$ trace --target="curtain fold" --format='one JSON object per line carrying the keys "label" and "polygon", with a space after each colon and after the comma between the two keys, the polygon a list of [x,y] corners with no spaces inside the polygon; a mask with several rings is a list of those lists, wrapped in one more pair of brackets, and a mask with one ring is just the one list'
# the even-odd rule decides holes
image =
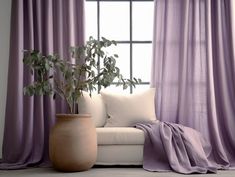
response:
{"label": "curtain fold", "polygon": [[206,139],[210,142],[213,148],[213,154],[210,158],[222,168],[235,168],[235,128],[235,58],[234,54],[235,44],[233,38],[235,34],[233,13],[232,0],[155,0],[154,40],[153,41],[153,58],[151,86],[157,88],[156,105],[156,114],[159,120],[182,124],[193,128],[201,132]]}
{"label": "curtain fold", "polygon": [[32,49],[41,51],[45,55],[55,53],[66,59],[69,59],[69,47],[84,44],[84,1],[82,0],[31,0],[14,0],[12,3],[11,26],[10,53],[9,63],[8,84],[5,123],[3,146],[3,158],[0,164],[0,169],[17,169],[32,166],[45,165],[49,163],[48,150],[48,145],[49,131],[55,120],[55,113],[67,112],[66,105],[63,100],[54,100],[50,97],[46,96],[37,96],[29,97],[23,95],[23,87],[33,81],[33,79],[28,68],[24,67],[22,59],[23,59],[23,49],[31,50]]}

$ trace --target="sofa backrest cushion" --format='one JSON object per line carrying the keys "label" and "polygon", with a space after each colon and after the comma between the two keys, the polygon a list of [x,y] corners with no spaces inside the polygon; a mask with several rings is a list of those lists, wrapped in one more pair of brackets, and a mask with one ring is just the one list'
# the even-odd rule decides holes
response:
{"label": "sofa backrest cushion", "polygon": [[79,113],[84,114],[89,114],[91,115],[93,120],[96,127],[103,127],[106,121],[107,116],[104,103],[100,94],[92,94],[91,98],[88,92],[83,92],[83,96],[80,99],[78,103],[78,105]]}
{"label": "sofa backrest cushion", "polygon": [[108,115],[105,126],[108,127],[125,127],[132,126],[137,123],[140,122],[146,122],[155,121],[157,120],[155,114],[155,106],[154,102],[155,98],[155,88],[151,88],[147,90],[142,92],[131,94],[124,94],[116,93],[105,90],[106,91],[101,91],[101,94],[105,103],[106,111]]}

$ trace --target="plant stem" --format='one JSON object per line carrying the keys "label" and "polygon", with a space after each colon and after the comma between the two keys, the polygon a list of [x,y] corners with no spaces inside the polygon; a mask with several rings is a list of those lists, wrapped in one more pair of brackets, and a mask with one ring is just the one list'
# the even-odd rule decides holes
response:
{"label": "plant stem", "polygon": [[72,113],[73,113],[72,107],[69,103],[69,101],[66,96],[63,89],[60,88],[59,84],[55,78],[54,80],[55,84],[57,89],[58,89],[61,94],[62,92],[63,97],[64,97],[67,104],[69,108],[71,114]]}

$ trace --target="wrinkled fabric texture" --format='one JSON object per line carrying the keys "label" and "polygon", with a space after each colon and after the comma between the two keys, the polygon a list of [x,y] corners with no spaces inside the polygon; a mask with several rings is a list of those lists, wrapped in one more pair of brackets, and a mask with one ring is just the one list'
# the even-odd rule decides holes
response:
{"label": "wrinkled fabric texture", "polygon": [[143,158],[143,169],[150,171],[170,171],[172,170],[176,172],[185,174],[198,173],[206,173],[211,172],[215,173],[219,167],[217,164],[213,163],[210,159],[212,151],[210,144],[206,141],[199,132],[191,128],[183,126],[183,125],[166,122],[159,122],[155,123],[148,123],[142,124],[140,123],[136,124],[136,128],[142,129],[145,133],[145,138]]}
{"label": "wrinkled fabric texture", "polygon": [[0,163],[0,169],[17,169],[36,166],[49,165],[48,145],[49,131],[55,120],[55,113],[64,113],[67,111],[65,102],[59,99],[55,100],[47,96],[35,96],[29,97],[23,95],[23,87],[33,82],[34,77],[31,74],[29,69],[23,65],[23,50],[38,50],[45,55],[56,53],[61,57],[69,60],[69,47],[84,44],[84,0],[12,0],[10,52],[9,65],[8,81],[7,98],[5,120],[2,161]]}
{"label": "wrinkled fabric texture", "polygon": [[212,160],[223,168],[235,168],[235,82],[235,29],[234,0],[155,0],[155,10],[152,71],[151,86],[156,88],[156,95],[155,104],[156,116],[160,121],[176,123],[192,128],[200,132],[204,138],[208,140],[212,147]]}

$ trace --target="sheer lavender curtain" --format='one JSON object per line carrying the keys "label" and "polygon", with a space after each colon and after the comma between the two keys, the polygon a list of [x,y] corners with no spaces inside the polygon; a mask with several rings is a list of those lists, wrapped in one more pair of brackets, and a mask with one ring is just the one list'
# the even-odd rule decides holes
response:
{"label": "sheer lavender curtain", "polygon": [[155,16],[153,54],[153,61],[151,86],[157,88],[156,105],[156,113],[158,118],[163,121],[178,123],[194,128],[202,133],[204,137],[209,140],[213,148],[213,155],[212,160],[224,168],[235,166],[235,82],[235,58],[234,54],[235,44],[232,37],[235,35],[235,30],[233,24],[234,16],[232,16],[232,0],[155,0]]}
{"label": "sheer lavender curtain", "polygon": [[82,44],[84,43],[84,0],[14,0],[12,3],[11,30],[10,59],[9,61],[8,88],[6,110],[5,125],[3,147],[3,158],[0,164],[0,169],[16,169],[46,164],[49,162],[48,153],[48,137],[50,127],[54,124],[55,113],[64,112],[66,109],[64,102],[57,100],[55,101],[51,98],[46,96],[44,97],[37,96],[31,97],[23,96],[23,87],[34,80],[28,69],[23,66],[22,57],[23,59],[23,49],[36,49],[41,51],[45,54],[56,53],[62,57],[69,58],[69,47]]}

